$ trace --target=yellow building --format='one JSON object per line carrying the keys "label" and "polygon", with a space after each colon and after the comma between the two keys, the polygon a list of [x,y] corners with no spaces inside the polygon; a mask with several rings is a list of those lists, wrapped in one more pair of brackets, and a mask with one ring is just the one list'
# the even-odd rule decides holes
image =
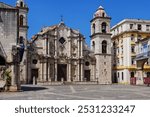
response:
{"label": "yellow building", "polygon": [[[112,35],[113,48],[112,49],[113,53],[113,57],[112,61],[113,65],[113,81],[114,83],[129,84],[143,84],[143,77],[147,77],[150,71],[150,67],[147,63],[149,62],[145,61],[144,63],[144,67],[142,71],[142,75],[143,76],[139,75],[139,70],[137,66],[136,57],[139,53],[140,48],[139,47],[137,42],[146,38],[149,38],[150,36],[150,20],[131,19],[126,19],[124,20],[112,27],[111,31]],[[135,80],[135,82],[132,81]]]}

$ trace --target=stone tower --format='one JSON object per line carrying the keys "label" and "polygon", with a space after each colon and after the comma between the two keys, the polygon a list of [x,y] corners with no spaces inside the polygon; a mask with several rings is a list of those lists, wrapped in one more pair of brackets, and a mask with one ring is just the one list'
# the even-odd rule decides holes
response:
{"label": "stone tower", "polygon": [[27,48],[26,50],[27,45],[28,31],[28,12],[29,10],[27,5],[26,5],[24,0],[17,0],[16,4],[16,8],[19,10],[18,23],[19,31],[18,42],[17,40],[18,45],[24,46],[24,51],[23,58],[21,58],[22,60],[20,66],[20,70],[21,80],[25,81],[27,84],[27,80],[29,76],[28,75],[28,71],[27,66],[28,68],[27,61]]}
{"label": "stone tower", "polygon": [[111,64],[111,41],[110,24],[111,18],[107,15],[103,7],[101,6],[100,6],[95,13],[92,20],[91,21],[91,47],[95,55],[96,61],[96,77],[100,85],[101,84],[110,84],[112,83],[111,72],[112,71]]}
{"label": "stone tower", "polygon": [[22,40],[26,40],[27,39],[28,25],[28,10],[29,10],[27,6],[24,1],[25,0],[17,0],[16,7],[17,8],[19,9],[19,37],[22,38],[24,39]]}

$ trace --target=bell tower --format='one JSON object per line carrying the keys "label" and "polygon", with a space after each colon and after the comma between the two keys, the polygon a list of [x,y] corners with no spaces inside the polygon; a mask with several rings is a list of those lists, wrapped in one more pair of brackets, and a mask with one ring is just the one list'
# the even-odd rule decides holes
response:
{"label": "bell tower", "polygon": [[19,43],[22,39],[25,40],[27,39],[28,25],[28,10],[29,10],[27,5],[25,4],[24,0],[17,0],[16,7],[19,11],[19,20],[18,18],[19,24]]}
{"label": "bell tower", "polygon": [[110,24],[111,18],[107,15],[103,7],[101,5],[94,14],[93,19],[91,21],[91,47],[95,55],[96,61],[96,77],[98,80],[99,84],[110,84],[112,83],[111,72],[112,71],[111,64],[111,41]]}

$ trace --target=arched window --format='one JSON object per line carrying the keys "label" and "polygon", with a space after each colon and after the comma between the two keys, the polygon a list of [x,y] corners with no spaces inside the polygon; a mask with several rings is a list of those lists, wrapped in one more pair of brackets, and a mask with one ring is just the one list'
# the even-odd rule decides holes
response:
{"label": "arched window", "polygon": [[105,17],[105,13],[102,13],[102,17]]}
{"label": "arched window", "polygon": [[107,24],[104,22],[103,21],[102,25],[101,29],[102,27],[102,33],[106,33],[107,28]]}
{"label": "arched window", "polygon": [[23,7],[23,2],[21,0],[20,5],[20,7]]}
{"label": "arched window", "polygon": [[93,35],[95,32],[95,24],[92,25]]}
{"label": "arched window", "polygon": [[105,54],[107,53],[107,41],[104,40],[102,43],[102,53]]}
{"label": "arched window", "polygon": [[23,26],[23,15],[20,15],[19,24],[21,26]]}

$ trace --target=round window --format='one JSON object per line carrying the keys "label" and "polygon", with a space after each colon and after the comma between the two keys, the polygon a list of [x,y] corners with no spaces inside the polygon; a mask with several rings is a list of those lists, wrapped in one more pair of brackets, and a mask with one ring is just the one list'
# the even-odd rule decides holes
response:
{"label": "round window", "polygon": [[89,62],[85,62],[85,65],[88,66],[91,64]]}
{"label": "round window", "polygon": [[33,62],[33,64],[37,64],[38,60],[35,59],[31,62]]}

